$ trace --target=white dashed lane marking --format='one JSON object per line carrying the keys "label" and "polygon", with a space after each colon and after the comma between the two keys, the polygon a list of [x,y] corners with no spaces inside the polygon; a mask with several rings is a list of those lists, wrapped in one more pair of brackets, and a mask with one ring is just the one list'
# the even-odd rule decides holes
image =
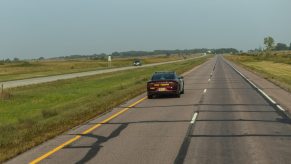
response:
{"label": "white dashed lane marking", "polygon": [[203,93],[205,94],[207,91],[207,89],[204,89]]}
{"label": "white dashed lane marking", "polygon": [[197,118],[198,114],[199,113],[195,112],[190,123],[193,124],[194,124]]}

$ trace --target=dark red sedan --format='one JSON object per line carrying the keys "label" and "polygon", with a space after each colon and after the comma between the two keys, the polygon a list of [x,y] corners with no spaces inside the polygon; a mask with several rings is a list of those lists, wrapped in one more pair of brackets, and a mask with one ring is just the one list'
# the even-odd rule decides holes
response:
{"label": "dark red sedan", "polygon": [[179,97],[181,96],[179,95],[184,93],[184,81],[182,76],[178,76],[175,72],[155,72],[152,76],[151,80],[147,82],[147,94],[149,99],[153,98],[156,95],[176,95],[174,96]]}

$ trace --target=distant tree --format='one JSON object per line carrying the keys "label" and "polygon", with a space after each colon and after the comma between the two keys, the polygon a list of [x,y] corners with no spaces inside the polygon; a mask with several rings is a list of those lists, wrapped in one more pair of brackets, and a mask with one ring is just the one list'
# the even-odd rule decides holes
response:
{"label": "distant tree", "polygon": [[264,43],[265,45],[267,50],[269,50],[269,51],[274,49],[275,42],[273,38],[269,36],[264,38]]}
{"label": "distant tree", "polygon": [[114,52],[110,55],[115,56],[119,56],[121,54],[118,52]]}
{"label": "distant tree", "polygon": [[42,57],[39,57],[38,60],[44,60],[46,58]]}
{"label": "distant tree", "polygon": [[10,63],[11,61],[8,57],[6,60],[5,58],[5,63]]}
{"label": "distant tree", "polygon": [[288,50],[288,46],[286,44],[282,43],[277,43],[276,48],[275,46],[275,50],[281,51],[279,50]]}
{"label": "distant tree", "polygon": [[107,60],[106,55],[104,56],[100,56],[99,59],[103,60]]}
{"label": "distant tree", "polygon": [[291,44],[290,42],[289,49],[290,51],[291,49]]}
{"label": "distant tree", "polygon": [[16,62],[20,61],[18,57],[17,59],[16,57],[12,60],[15,62]]}

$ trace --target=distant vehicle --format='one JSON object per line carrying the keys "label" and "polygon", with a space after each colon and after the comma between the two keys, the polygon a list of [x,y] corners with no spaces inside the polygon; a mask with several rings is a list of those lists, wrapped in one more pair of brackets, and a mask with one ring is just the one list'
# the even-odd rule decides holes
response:
{"label": "distant vehicle", "polygon": [[184,94],[184,81],[182,76],[178,76],[175,72],[170,72],[166,71],[168,72],[155,72],[152,76],[151,80],[147,82],[147,94],[149,99],[151,99],[156,95],[175,95],[176,97],[180,97],[180,94]]}
{"label": "distant vehicle", "polygon": [[133,66],[141,66],[142,64],[141,60],[137,59],[135,59],[133,63]]}

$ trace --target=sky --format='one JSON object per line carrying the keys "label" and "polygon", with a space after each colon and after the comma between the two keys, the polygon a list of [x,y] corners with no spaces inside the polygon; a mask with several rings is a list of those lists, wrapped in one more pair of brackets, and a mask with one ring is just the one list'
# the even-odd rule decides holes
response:
{"label": "sky", "polygon": [[86,55],[104,53],[111,53],[115,51],[143,50],[147,51],[167,49],[171,50],[176,49],[213,48],[235,48],[239,50],[245,50],[263,47],[263,39],[267,36],[272,36],[276,42],[280,42],[289,45],[291,41],[291,0],[0,0],[0,59],[12,58],[28,59],[42,57],[46,58],[79,54]]}

